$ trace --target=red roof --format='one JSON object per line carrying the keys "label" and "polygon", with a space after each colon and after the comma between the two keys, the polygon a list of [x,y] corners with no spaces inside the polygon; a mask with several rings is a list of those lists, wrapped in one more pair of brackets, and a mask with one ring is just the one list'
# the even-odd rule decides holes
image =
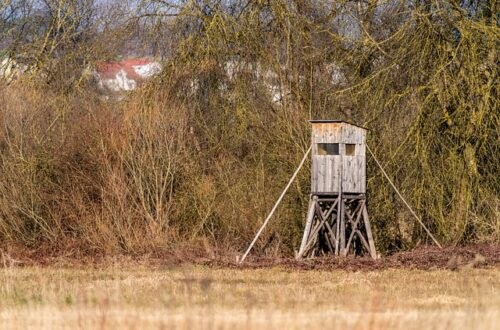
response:
{"label": "red roof", "polygon": [[129,78],[136,80],[140,80],[143,78],[137,74],[133,67],[134,66],[151,64],[153,61],[146,59],[127,59],[129,60],[106,62],[98,62],[96,66],[97,71],[101,78],[106,79],[114,79],[120,70],[124,70]]}

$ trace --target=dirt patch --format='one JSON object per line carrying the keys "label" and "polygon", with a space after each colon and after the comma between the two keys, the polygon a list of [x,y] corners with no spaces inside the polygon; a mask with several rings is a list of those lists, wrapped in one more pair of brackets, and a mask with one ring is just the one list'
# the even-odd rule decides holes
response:
{"label": "dirt patch", "polygon": [[175,253],[150,255],[146,254],[137,256],[117,255],[80,255],[76,253],[61,255],[53,255],[42,253],[38,250],[30,251],[19,249],[15,249],[8,252],[0,250],[0,267],[19,266],[35,266],[85,268],[92,267],[96,268],[111,267],[118,267],[123,268],[139,266],[164,269],[175,267],[185,264],[196,264],[219,268],[232,268],[251,269],[277,267],[282,267],[292,270],[328,270],[371,271],[399,268],[427,270],[440,269],[460,270],[470,268],[488,268],[500,266],[500,245],[492,245],[482,244],[465,246],[439,248],[432,246],[422,246],[406,252],[401,252],[375,260],[367,257],[345,258],[323,257],[298,261],[293,258],[266,258],[250,257],[241,265],[236,262],[236,254],[209,256],[199,250],[182,250]]}
{"label": "dirt patch", "polygon": [[264,258],[259,258],[247,259],[243,265],[240,265],[235,262],[229,262],[222,260],[213,260],[206,263],[211,266],[218,267],[257,268],[281,266],[289,269],[308,270],[335,270],[368,271],[399,268],[427,270],[438,269],[443,269],[458,270],[470,268],[486,268],[500,266],[500,246],[496,245],[473,245],[462,247],[446,247],[440,250],[438,247],[426,246],[419,247],[411,251],[401,252],[375,260],[366,257],[350,258],[342,258],[324,257],[298,261],[291,258],[276,259]]}

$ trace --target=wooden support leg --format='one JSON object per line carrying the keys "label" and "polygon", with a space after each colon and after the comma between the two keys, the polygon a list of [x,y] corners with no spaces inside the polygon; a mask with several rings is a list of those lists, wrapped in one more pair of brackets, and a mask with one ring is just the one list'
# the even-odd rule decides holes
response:
{"label": "wooden support leg", "polygon": [[[303,255],[307,254],[312,247],[313,251],[314,251],[315,245],[318,240],[318,234],[320,230],[324,225],[326,221],[326,219],[321,219],[321,215],[319,215],[316,224],[313,229],[311,233],[309,241],[307,242],[303,252]],[[312,256],[314,256],[314,253],[313,254]]]}
{"label": "wooden support leg", "polygon": [[300,249],[297,255],[297,259],[324,255],[331,253],[337,256],[342,256],[344,257],[352,253],[362,255],[369,253],[372,258],[377,259],[373,236],[369,220],[366,202],[366,198],[363,196],[340,195],[322,197],[317,195],[312,196],[310,201],[304,233],[301,243]]}
{"label": "wooden support leg", "polygon": [[303,254],[310,235],[311,228],[314,216],[315,210],[315,206],[317,202],[317,196],[313,196],[310,200],[309,205],[306,222],[306,224],[301,244],[299,251],[297,255],[296,259],[300,259],[301,258]]}
{"label": "wooden support leg", "polygon": [[[336,255],[336,251],[335,248],[338,247],[336,236],[336,235],[329,222],[325,222],[325,225],[329,234],[328,239],[330,242],[331,247],[332,245],[332,254],[333,252],[335,256]],[[333,214],[331,219],[335,219],[335,217]],[[334,220],[331,222],[333,223]]]}
{"label": "wooden support leg", "polygon": [[363,206],[363,210],[362,210],[365,228],[368,240],[368,242],[370,249],[370,254],[373,259],[377,259],[376,251],[374,243],[373,235],[371,229],[368,213],[366,205],[366,201]]}
{"label": "wooden support leg", "polygon": [[338,256],[340,252],[340,220],[341,212],[340,214],[341,204],[341,197],[339,194],[337,207],[338,206],[336,222],[336,228],[335,235],[336,233],[335,248],[335,255]]}
{"label": "wooden support leg", "polygon": [[340,238],[340,249],[339,254],[341,255],[345,255],[346,242],[345,239],[345,205],[344,200],[342,196],[340,196],[339,206],[339,213],[340,217],[338,220],[340,224],[340,234],[339,232]]}
{"label": "wooden support leg", "polygon": [[[344,256],[347,256],[348,252],[349,252],[351,243],[355,235],[357,234],[361,235],[361,233],[358,229],[358,225],[361,217],[362,215],[362,209],[364,206],[365,201],[361,201],[356,208],[353,213],[352,216],[347,211],[346,214],[351,225],[351,229],[352,229],[346,244],[346,247],[344,252]],[[354,222],[354,217],[356,217],[356,219]],[[361,239],[365,239],[364,238],[360,236]]]}

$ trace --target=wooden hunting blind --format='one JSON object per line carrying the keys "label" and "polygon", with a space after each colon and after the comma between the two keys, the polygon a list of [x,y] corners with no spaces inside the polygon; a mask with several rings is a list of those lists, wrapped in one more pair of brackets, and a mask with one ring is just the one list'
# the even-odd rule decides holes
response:
{"label": "wooden hunting blind", "polygon": [[310,120],[312,127],[312,138],[311,145],[305,153],[300,163],[251,243],[239,262],[243,262],[266,226],[309,155],[312,151],[311,180],[311,193],[304,232],[299,251],[296,258],[311,257],[318,255],[332,254],[336,256],[359,255],[369,254],[373,259],[377,258],[367,207],[366,184],[366,149],[370,154],[374,161],[402,201],[418,222],[438,247],[442,248],[440,244],[421,220],[401,194],[371,150],[366,143],[366,137],[367,129],[351,123],[339,120]]}
{"label": "wooden hunting blind", "polygon": [[312,185],[312,193],[318,195],[327,194],[337,194],[341,192],[348,193],[357,193],[364,194],[366,191],[366,162],[365,151],[366,129],[349,123],[334,120],[326,121],[315,120],[310,122],[312,123],[312,169],[311,173]]}
{"label": "wooden hunting blind", "polygon": [[307,215],[306,224],[298,258],[331,253],[338,256],[357,255],[369,254],[373,258],[377,258],[367,210],[366,185],[366,129],[348,122],[337,120],[311,120],[312,128],[311,196]]}
{"label": "wooden hunting blind", "polygon": [[366,143],[366,137],[367,129],[351,123],[339,120],[310,120],[312,127],[312,138],[311,145],[305,153],[300,163],[248,248],[239,262],[243,262],[274,213],[305,162],[310,152],[312,152],[311,179],[311,193],[304,232],[297,258],[317,256],[330,253],[336,256],[359,255],[369,254],[373,259],[377,258],[367,207],[366,184],[366,149],[368,151],[396,193],[436,245],[441,248],[440,244],[406,201]]}

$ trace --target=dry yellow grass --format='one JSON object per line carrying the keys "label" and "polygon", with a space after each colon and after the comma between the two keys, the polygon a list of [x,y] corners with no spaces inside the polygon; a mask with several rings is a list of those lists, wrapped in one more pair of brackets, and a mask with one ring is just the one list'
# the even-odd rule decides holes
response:
{"label": "dry yellow grass", "polygon": [[198,266],[184,266],[172,269],[128,268],[114,267],[102,269],[28,268],[5,268],[0,271],[0,323],[3,329],[33,328],[42,329],[76,328],[119,329],[189,329],[193,328],[216,329],[249,328],[316,328],[397,329],[446,328],[493,329],[500,321],[500,273],[498,269],[466,270],[456,272],[440,271],[389,270],[378,272],[351,272],[291,271],[281,268],[252,270],[214,269]]}

